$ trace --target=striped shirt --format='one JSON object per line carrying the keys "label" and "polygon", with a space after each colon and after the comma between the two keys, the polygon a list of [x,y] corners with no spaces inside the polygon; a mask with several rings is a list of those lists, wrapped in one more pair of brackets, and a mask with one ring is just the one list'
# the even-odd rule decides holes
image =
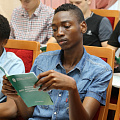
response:
{"label": "striped shirt", "polygon": [[52,28],[51,26],[54,13],[54,10],[51,8],[45,5],[44,5],[41,1],[39,6],[32,15],[30,18],[27,12],[26,12],[24,8],[21,7],[14,9],[12,16],[10,25],[11,27],[10,39],[22,40],[37,41],[43,44],[45,44],[48,40],[53,34]]}

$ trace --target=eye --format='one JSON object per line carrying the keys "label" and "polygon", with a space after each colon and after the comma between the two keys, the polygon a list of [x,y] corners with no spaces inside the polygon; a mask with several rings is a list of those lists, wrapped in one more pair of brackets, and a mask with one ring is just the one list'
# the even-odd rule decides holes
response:
{"label": "eye", "polygon": [[70,4],[72,4],[74,3],[70,1]]}
{"label": "eye", "polygon": [[64,25],[63,23],[64,28],[69,29],[71,26],[72,25],[68,22],[67,21]]}
{"label": "eye", "polygon": [[55,32],[57,31],[57,28],[52,28],[54,33]]}
{"label": "eye", "polygon": [[81,1],[77,2],[74,4],[78,5],[82,2],[79,2]]}
{"label": "eye", "polygon": [[25,0],[26,3],[29,3],[31,1],[29,0]]}
{"label": "eye", "polygon": [[65,26],[67,25],[63,26],[67,29],[70,28],[70,25]]}

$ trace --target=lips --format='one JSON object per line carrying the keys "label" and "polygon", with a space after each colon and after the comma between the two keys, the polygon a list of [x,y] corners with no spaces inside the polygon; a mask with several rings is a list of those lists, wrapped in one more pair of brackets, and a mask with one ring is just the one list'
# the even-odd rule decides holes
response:
{"label": "lips", "polygon": [[58,40],[59,45],[62,45],[67,43],[67,40],[63,39],[62,40]]}

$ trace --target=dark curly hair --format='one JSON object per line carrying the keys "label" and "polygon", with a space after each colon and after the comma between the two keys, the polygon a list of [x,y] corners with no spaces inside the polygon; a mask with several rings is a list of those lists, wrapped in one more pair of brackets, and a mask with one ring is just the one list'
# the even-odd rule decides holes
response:
{"label": "dark curly hair", "polygon": [[0,41],[7,39],[9,39],[10,31],[10,26],[8,21],[7,18],[6,18],[2,15],[0,13]]}
{"label": "dark curly hair", "polygon": [[83,21],[84,21],[84,16],[81,10],[76,6],[72,4],[66,3],[67,4],[63,4],[56,9],[54,13],[54,15],[59,12],[62,11],[71,11],[71,13],[73,16],[74,18],[76,15],[76,18],[79,24],[80,23]]}

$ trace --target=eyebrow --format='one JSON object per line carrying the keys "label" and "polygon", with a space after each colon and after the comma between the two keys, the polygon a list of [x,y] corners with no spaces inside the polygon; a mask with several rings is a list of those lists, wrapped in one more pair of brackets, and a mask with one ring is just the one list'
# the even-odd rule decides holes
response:
{"label": "eyebrow", "polygon": [[[71,21],[69,20],[64,21],[60,22],[63,24]],[[52,26],[55,26],[57,24],[52,24]]]}

